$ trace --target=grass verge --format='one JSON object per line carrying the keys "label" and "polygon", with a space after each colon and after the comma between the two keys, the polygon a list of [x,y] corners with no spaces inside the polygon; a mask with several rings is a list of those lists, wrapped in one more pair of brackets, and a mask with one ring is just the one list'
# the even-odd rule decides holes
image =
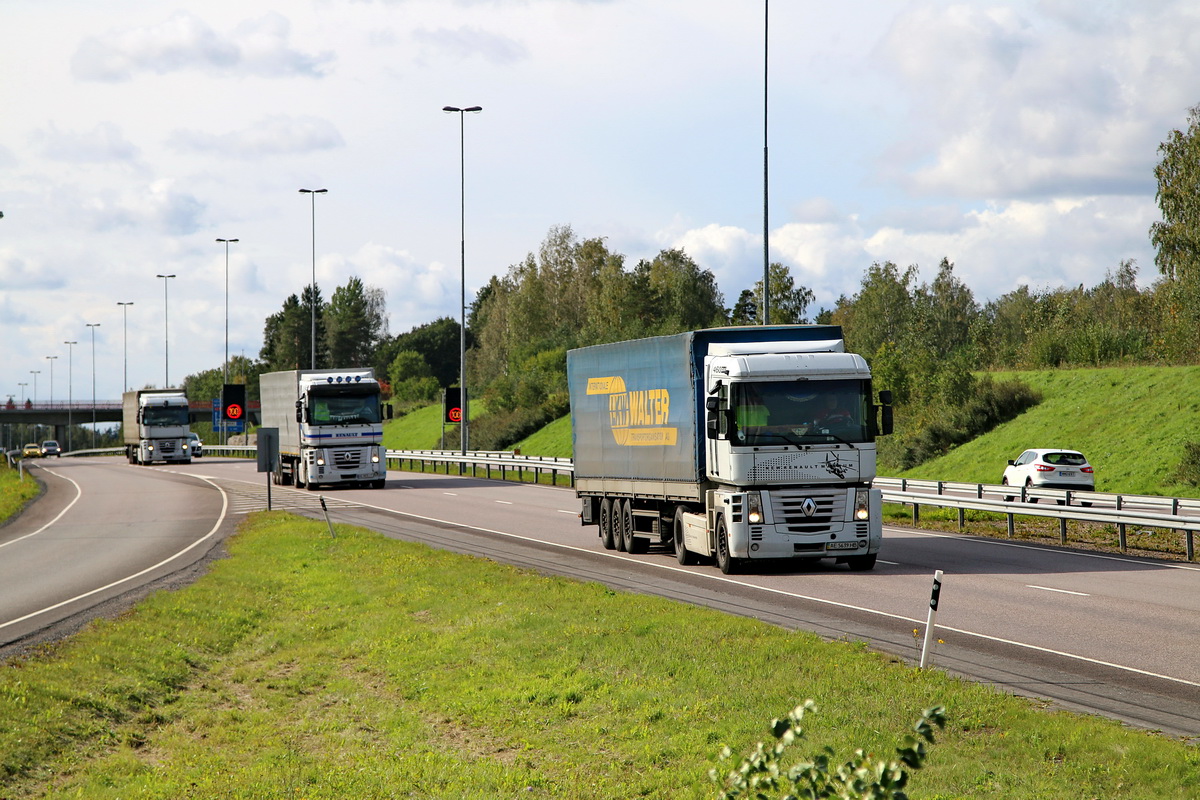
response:
{"label": "grass verge", "polygon": [[94,625],[71,640],[0,668],[0,797],[73,797],[372,798],[397,797],[696,798],[715,795],[705,776],[723,743],[742,753],[768,735],[768,722],[810,696],[820,706],[797,753],[811,754],[828,745],[846,758],[859,746],[885,757],[923,708],[943,703],[951,720],[909,793],[919,798],[1186,798],[1200,794],[1200,753],[1178,742],[1096,718],[1040,711],[1035,704],[845,644],[654,597],[637,596],[402,542],[343,525],[331,539],[324,525],[276,512],[253,515],[229,543],[230,556],[186,590],[155,595],[128,615]]}
{"label": "grass verge", "polygon": [[42,486],[27,469],[22,478],[20,469],[7,467],[2,459],[0,459],[0,525],[20,512],[30,501],[39,496],[42,490]]}

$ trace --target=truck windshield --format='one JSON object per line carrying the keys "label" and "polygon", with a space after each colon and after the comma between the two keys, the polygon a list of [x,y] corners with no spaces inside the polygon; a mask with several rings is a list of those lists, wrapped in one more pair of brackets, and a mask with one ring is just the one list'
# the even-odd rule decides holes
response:
{"label": "truck windshield", "polygon": [[309,423],[315,425],[376,424],[381,422],[379,393],[361,395],[338,395],[334,396],[320,395],[313,396],[309,414]]}
{"label": "truck windshield", "polygon": [[826,380],[734,383],[731,387],[730,407],[733,411],[733,427],[730,438],[736,444],[745,446],[835,442],[858,443],[871,441],[868,423],[870,416],[870,381],[857,380]]}
{"label": "truck windshield", "polygon": [[189,409],[185,406],[151,406],[143,408],[142,424],[149,426],[185,426],[189,424]]}

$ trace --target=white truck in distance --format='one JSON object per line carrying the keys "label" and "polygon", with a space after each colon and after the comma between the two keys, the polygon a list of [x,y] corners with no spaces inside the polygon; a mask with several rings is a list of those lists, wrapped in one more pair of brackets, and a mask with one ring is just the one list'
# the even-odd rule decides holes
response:
{"label": "white truck in distance", "polygon": [[881,492],[871,486],[876,473],[875,436],[892,432],[891,394],[883,391],[875,404],[870,371],[863,357],[845,352],[839,325],[783,325],[710,329],[570,350],[567,357],[577,495],[582,499],[582,524],[596,524],[604,548],[638,553],[655,541],[673,549],[681,565],[712,557],[725,574],[757,559],[835,559],[855,570],[873,569],[882,541]]}
{"label": "white truck in distance", "polygon": [[382,488],[386,478],[386,457],[383,445],[383,409],[379,385],[370,367],[340,370],[294,370],[260,375],[262,427],[279,429],[279,458],[273,479],[275,483],[313,490],[318,485],[356,484]]}
{"label": "white truck in distance", "polygon": [[189,401],[182,389],[144,389],[125,392],[123,396],[123,432],[126,458],[130,464],[150,464],[155,462],[178,463],[191,463],[191,453],[188,437],[190,430]]}

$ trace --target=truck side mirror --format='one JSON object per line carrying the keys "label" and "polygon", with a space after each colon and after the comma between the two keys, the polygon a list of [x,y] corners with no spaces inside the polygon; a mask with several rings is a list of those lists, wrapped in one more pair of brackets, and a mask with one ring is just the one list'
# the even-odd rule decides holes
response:
{"label": "truck side mirror", "polygon": [[884,405],[882,408],[882,414],[881,435],[888,435],[893,433],[893,407],[890,405]]}
{"label": "truck side mirror", "polygon": [[302,423],[303,419],[302,402],[298,399],[295,404],[296,410],[296,414],[295,418],[298,423]]}
{"label": "truck side mirror", "polygon": [[384,413],[383,414],[384,419],[391,420],[393,417],[393,409],[391,403],[383,404]]}
{"label": "truck side mirror", "polygon": [[891,405],[893,401],[893,396],[891,390],[880,390],[879,395],[880,403],[886,406]]}

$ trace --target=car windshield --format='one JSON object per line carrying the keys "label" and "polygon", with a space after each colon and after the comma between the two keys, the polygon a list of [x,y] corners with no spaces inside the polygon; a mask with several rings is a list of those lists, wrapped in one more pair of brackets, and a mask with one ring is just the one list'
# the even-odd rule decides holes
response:
{"label": "car windshield", "polygon": [[870,382],[863,380],[812,380],[807,381],[751,382],[732,384],[731,404],[734,426],[731,437],[736,444],[751,446],[839,441],[849,443],[870,441]]}
{"label": "car windshield", "polygon": [[366,394],[342,393],[335,395],[318,394],[313,397],[309,415],[309,423],[317,425],[374,424],[381,422],[379,395],[377,391]]}
{"label": "car windshield", "polygon": [[180,426],[189,424],[189,408],[182,406],[155,406],[147,405],[143,411],[142,424],[150,426]]}
{"label": "car windshield", "polygon": [[1041,460],[1048,464],[1059,466],[1081,466],[1087,463],[1086,459],[1083,455],[1078,453],[1057,452],[1045,454]]}

